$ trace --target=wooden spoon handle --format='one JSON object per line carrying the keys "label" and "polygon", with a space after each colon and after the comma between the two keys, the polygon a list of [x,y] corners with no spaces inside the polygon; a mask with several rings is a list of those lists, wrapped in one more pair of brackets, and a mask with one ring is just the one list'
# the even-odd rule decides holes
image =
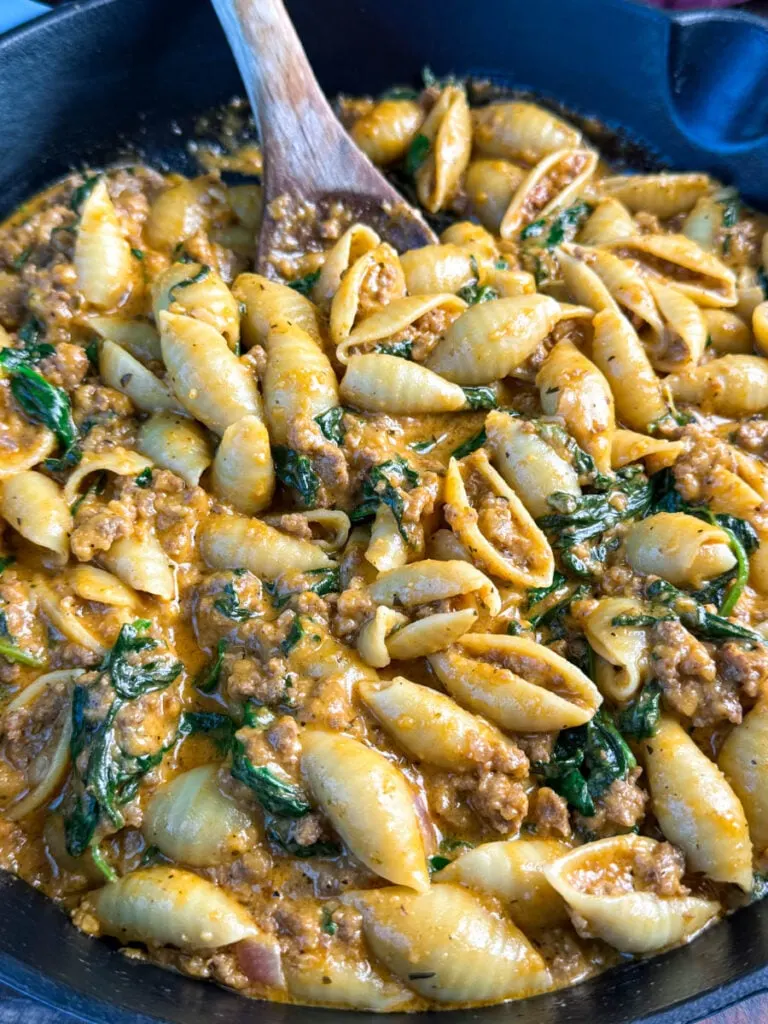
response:
{"label": "wooden spoon handle", "polygon": [[272,163],[266,173],[272,172],[272,185],[288,183],[294,174],[303,181],[310,181],[321,188],[326,181],[338,183],[337,167],[343,170],[344,156],[352,144],[336,118],[319,86],[282,0],[212,0],[237,62],[259,129],[262,146]]}

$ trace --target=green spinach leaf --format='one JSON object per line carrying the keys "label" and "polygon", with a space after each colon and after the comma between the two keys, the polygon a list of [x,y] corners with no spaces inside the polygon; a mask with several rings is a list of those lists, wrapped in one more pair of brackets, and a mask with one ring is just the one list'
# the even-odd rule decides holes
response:
{"label": "green spinach leaf", "polygon": [[213,661],[202,669],[195,679],[195,684],[203,693],[211,693],[218,687],[227,646],[226,639],[220,639],[217,644],[216,651],[216,655]]}
{"label": "green spinach leaf", "polygon": [[419,476],[401,456],[396,457],[371,468],[363,484],[361,492],[362,501],[350,514],[351,521],[355,523],[364,521],[374,516],[380,504],[385,504],[391,509],[403,539],[410,541],[403,525],[404,503],[400,490],[409,491],[418,484]]}
{"label": "green spinach leaf", "polygon": [[662,689],[659,683],[654,680],[645,685],[637,698],[629,704],[620,712],[617,724],[620,731],[623,735],[635,739],[644,739],[654,737],[660,716]]}
{"label": "green spinach leaf", "polygon": [[288,283],[288,286],[302,295],[308,297],[320,276],[321,271],[318,269]]}
{"label": "green spinach leaf", "polygon": [[320,485],[320,480],[313,467],[310,458],[306,455],[284,446],[273,446],[272,451],[276,475],[284,485],[293,489],[299,496],[306,508],[313,508]]}
{"label": "green spinach leaf", "polygon": [[315,422],[319,425],[322,432],[326,439],[339,446],[343,444],[345,434],[345,430],[343,421],[344,409],[340,405],[329,409],[315,418]]}

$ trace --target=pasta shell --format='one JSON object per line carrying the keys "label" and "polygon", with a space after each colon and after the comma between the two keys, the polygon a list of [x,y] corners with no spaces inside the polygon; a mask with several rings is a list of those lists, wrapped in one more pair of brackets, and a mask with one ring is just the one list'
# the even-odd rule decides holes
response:
{"label": "pasta shell", "polygon": [[717,233],[721,230],[724,210],[723,204],[707,194],[698,199],[693,207],[686,217],[682,229],[682,233],[706,251],[713,252],[716,248]]}
{"label": "pasta shell", "polygon": [[472,256],[467,250],[453,244],[428,245],[402,253],[400,259],[409,295],[431,295],[437,293],[454,293],[478,280],[472,266]]}
{"label": "pasta shell", "polygon": [[577,129],[536,104],[523,102],[504,102],[491,104],[473,111],[474,143],[478,152],[486,156],[522,161],[528,164],[534,164],[550,153],[581,144],[581,136]]}
{"label": "pasta shell", "polygon": [[261,577],[274,579],[289,570],[305,571],[330,567],[333,563],[318,545],[284,533],[254,518],[221,514],[213,514],[206,519],[200,534],[200,547],[202,556],[212,569],[246,569]]}
{"label": "pasta shell", "polygon": [[174,312],[192,317],[210,325],[227,340],[230,348],[237,351],[240,335],[240,313],[238,304],[230,290],[218,274],[210,268],[199,263],[174,263],[157,278],[153,286],[153,313],[155,321],[159,323],[159,313],[170,309]]}
{"label": "pasta shell", "polygon": [[66,561],[69,553],[69,534],[72,528],[72,518],[61,488],[50,478],[32,470],[26,470],[4,480],[0,490],[0,513],[7,523],[32,543],[54,553],[60,561]]}
{"label": "pasta shell", "polygon": [[391,607],[413,607],[464,595],[476,594],[491,616],[497,615],[501,607],[501,600],[495,586],[485,574],[465,561],[442,561],[426,559],[381,574],[370,587],[370,595],[377,604],[385,604]]}
{"label": "pasta shell", "polygon": [[350,132],[352,139],[375,164],[382,166],[390,164],[404,157],[423,120],[424,115],[421,106],[413,100],[385,99],[375,104],[371,110],[355,121]]}
{"label": "pasta shell", "polygon": [[491,465],[485,452],[481,449],[460,462],[451,458],[445,480],[444,513],[448,523],[467,549],[472,559],[492,575],[523,587],[548,586],[552,581],[554,570],[554,558],[546,537],[536,525],[522,502]]}
{"label": "pasta shell", "polygon": [[478,618],[478,612],[472,607],[451,612],[437,613],[417,620],[394,631],[387,637],[387,650],[393,660],[410,660],[431,654],[448,647],[473,627]]}
{"label": "pasta shell", "polygon": [[263,192],[261,186],[254,184],[245,184],[228,187],[227,196],[230,207],[240,223],[247,228],[255,235],[260,229],[263,211]]}
{"label": "pasta shell", "polygon": [[585,922],[589,932],[624,953],[647,954],[688,940],[719,915],[719,902],[691,896],[665,897],[642,887],[634,871],[636,857],[652,857],[658,844],[655,840],[630,833],[585,844],[570,852],[544,869],[548,880],[564,899],[572,913]]}
{"label": "pasta shell", "polygon": [[106,649],[96,637],[87,630],[69,602],[63,602],[60,596],[40,577],[36,577],[32,587],[40,608],[53,626],[68,640],[101,657],[106,653]]}
{"label": "pasta shell", "polygon": [[99,371],[104,383],[128,396],[137,408],[146,412],[168,411],[183,413],[183,409],[164,383],[128,352],[113,342],[104,340],[100,346]]}
{"label": "pasta shell", "polygon": [[[53,453],[58,443],[53,432],[44,427],[30,423],[20,416],[16,420],[19,432],[13,434],[13,446],[4,450],[2,463],[0,467],[0,482],[23,471],[30,470]],[[4,382],[0,378],[0,397],[6,400],[5,395],[11,393],[5,391]]]}
{"label": "pasta shell", "polygon": [[673,372],[695,366],[701,358],[707,345],[708,335],[707,327],[700,307],[677,289],[649,279],[649,287],[664,318],[664,326],[661,334],[645,345],[654,368],[663,372]]}
{"label": "pasta shell", "polygon": [[522,769],[525,765],[524,758],[500,732],[483,719],[464,710],[449,697],[428,687],[416,684],[403,677],[379,684],[363,683],[358,688],[359,695],[385,729],[408,755],[421,762],[432,764],[450,771],[474,771],[491,759],[497,751],[509,748],[512,755],[517,754]]}
{"label": "pasta shell", "polygon": [[415,175],[416,190],[420,204],[427,210],[434,213],[446,206],[456,191],[469,161],[472,144],[472,123],[464,88],[456,86],[446,86],[421,127],[420,132],[430,143],[429,152]]}
{"label": "pasta shell", "polygon": [[690,869],[704,873],[714,881],[734,883],[748,893],[752,886],[752,851],[744,809],[721,771],[700,749],[678,722],[666,715],[662,715],[653,738],[642,743],[645,768],[653,802],[654,813],[665,836],[683,850]]}
{"label": "pasta shell", "polygon": [[213,457],[212,447],[205,432],[196,422],[172,413],[156,413],[140,426],[138,436],[138,448],[156,464],[180,476],[190,488],[198,484],[203,473],[211,464]]}
{"label": "pasta shell", "polygon": [[762,698],[725,740],[719,756],[719,766],[742,805],[749,825],[750,834],[758,858],[763,857],[768,849],[768,700]]}
{"label": "pasta shell", "polygon": [[296,290],[257,274],[246,273],[238,276],[234,283],[232,291],[236,301],[245,305],[245,313],[241,324],[243,341],[248,348],[256,344],[266,346],[268,336],[272,330],[282,330],[293,327],[299,328],[321,345],[321,339],[317,309],[311,301]]}
{"label": "pasta shell", "polygon": [[641,271],[677,288],[700,305],[707,307],[735,306],[737,301],[736,280],[732,270],[683,235],[675,234],[655,234],[638,236],[610,244],[610,249],[621,258],[633,261]]}
{"label": "pasta shell", "polygon": [[356,223],[350,226],[327,253],[319,277],[312,290],[313,299],[320,305],[327,306],[340,287],[342,279],[349,269],[359,258],[379,245],[381,240],[377,233],[364,224]]}
{"label": "pasta shell", "polygon": [[493,410],[486,419],[486,429],[489,448],[502,476],[514,490],[531,515],[536,519],[552,510],[547,499],[555,493],[581,494],[577,474],[571,465],[564,460],[537,434],[532,426],[509,414]]}
{"label": "pasta shell", "polygon": [[304,957],[297,967],[287,962],[285,970],[289,993],[297,1002],[374,1012],[388,1012],[411,1009],[415,996],[396,981],[385,979],[368,964],[352,958],[342,961],[335,953],[316,964],[314,960],[308,964]]}
{"label": "pasta shell", "polygon": [[568,919],[565,902],[549,882],[544,872],[545,867],[566,854],[569,848],[563,843],[553,839],[520,839],[482,844],[464,853],[434,876],[433,882],[455,884],[499,898],[516,924],[526,932],[562,926]]}
{"label": "pasta shell", "polygon": [[270,333],[266,368],[263,383],[265,413],[273,444],[283,445],[287,444],[290,427],[301,417],[311,420],[339,404],[339,392],[337,379],[328,357],[309,335],[296,327]]}
{"label": "pasta shell", "polygon": [[51,740],[32,762],[27,770],[27,791],[2,812],[9,821],[18,821],[47,804],[53,799],[65,780],[70,764],[70,743],[72,732],[71,700],[69,692],[73,683],[82,673],[83,669],[65,669],[44,674],[27,686],[7,704],[5,714],[11,714],[29,707],[42,697],[47,697],[53,687],[65,687],[65,692],[61,707],[52,724]]}
{"label": "pasta shell", "polygon": [[647,431],[651,425],[667,414],[667,408],[662,395],[660,382],[636,333],[626,318],[619,313],[606,309],[596,315],[593,322],[594,332],[592,358],[607,380],[613,393],[617,416],[630,428],[639,431]]}
{"label": "pasta shell", "polygon": [[191,180],[184,180],[161,193],[153,202],[145,226],[146,234],[151,247],[162,251],[172,250],[182,242],[204,228],[209,218],[206,200],[211,189],[211,179],[204,177]]}
{"label": "pasta shell", "polygon": [[545,732],[574,727],[590,720],[603,700],[593,683],[580,670],[548,648],[525,638],[490,634],[467,634],[452,648],[428,658],[438,677],[453,697],[476,713],[483,715],[510,732]]}
{"label": "pasta shell", "polygon": [[144,811],[142,830],[147,843],[155,846],[164,854],[175,861],[195,867],[202,867],[230,862],[247,850],[254,840],[253,822],[231,797],[224,794],[217,784],[218,767],[214,765],[203,765],[178,775],[154,792]]}
{"label": "pasta shell", "polygon": [[677,174],[671,173],[645,175],[621,175],[600,179],[599,186],[601,192],[617,199],[633,212],[645,211],[664,219],[689,211],[701,197],[712,191],[713,182],[706,174],[690,173]]}
{"label": "pasta shell", "polygon": [[522,168],[508,161],[495,159],[475,159],[468,166],[465,181],[465,188],[474,212],[485,228],[498,235],[502,219],[513,197],[526,175]]}
{"label": "pasta shell", "polygon": [[[332,342],[338,346],[337,355],[341,362],[346,362],[341,353],[346,353],[347,348],[340,348],[348,339],[356,323],[367,313],[376,317],[380,303],[373,303],[369,294],[369,282],[381,279],[388,280],[387,296],[390,300],[383,309],[401,300],[405,294],[405,280],[397,252],[387,243],[381,243],[359,256],[344,275],[331,303],[329,318],[329,331]],[[375,307],[371,313],[370,306]]]}
{"label": "pasta shell", "polygon": [[624,205],[617,198],[609,197],[599,202],[582,227],[577,237],[579,244],[586,246],[597,246],[637,235],[637,227],[631,215]]}
{"label": "pasta shell", "polygon": [[426,361],[428,368],[461,385],[474,385],[487,384],[504,377],[526,360],[550,332],[560,317],[560,307],[555,300],[547,296],[535,294],[495,300],[474,305],[453,322]]}
{"label": "pasta shell", "polygon": [[496,241],[493,236],[481,225],[468,221],[459,221],[450,225],[440,234],[440,241],[444,244],[454,244],[467,250],[475,259],[478,265],[481,275],[487,275],[499,257],[499,252]]}
{"label": "pasta shell", "polygon": [[83,204],[75,241],[74,262],[77,278],[77,286],[87,303],[100,309],[108,309],[119,305],[126,297],[132,287],[134,276],[134,263],[129,244],[123,234],[117,214],[108,192],[106,184],[102,177],[96,184]]}
{"label": "pasta shell", "polygon": [[155,946],[171,945],[186,949],[212,949],[230,945],[243,939],[260,935],[260,930],[243,906],[216,885],[191,872],[174,867],[156,866],[133,871],[119,880],[104,887],[91,897],[94,910],[104,932],[125,942],[140,941]]}
{"label": "pasta shell", "polygon": [[385,412],[396,415],[413,415],[454,411],[465,407],[466,397],[461,387],[448,381],[420,364],[392,355],[370,353],[349,358],[346,373],[340,385],[340,394],[344,403],[369,412]]}
{"label": "pasta shell", "polygon": [[123,583],[113,575],[90,564],[81,564],[76,566],[71,570],[70,577],[74,591],[77,595],[85,600],[124,609],[135,609],[139,603],[139,598],[135,591]]}
{"label": "pasta shell", "polygon": [[69,506],[75,501],[83,481],[92,474],[98,472],[109,472],[121,476],[136,476],[146,469],[151,469],[152,464],[150,460],[131,450],[120,447],[116,447],[102,452],[86,452],[77,466],[70,474],[63,489],[63,498]]}
{"label": "pasta shell", "polygon": [[679,441],[669,441],[663,438],[653,437],[617,428],[613,433],[611,445],[611,468],[617,469],[643,458],[650,472],[655,472],[663,468],[673,465],[684,450],[684,443]]}
{"label": "pasta shell", "polygon": [[665,382],[676,399],[686,402],[694,402],[707,411],[723,416],[744,417],[761,412],[768,407],[768,359],[758,356],[736,354],[723,356],[680,374],[670,375]]}
{"label": "pasta shell", "polygon": [[764,356],[768,355],[768,302],[763,302],[754,308],[752,315],[752,329],[756,346]]}
{"label": "pasta shell", "polygon": [[[708,339],[716,355],[735,354],[751,354],[753,349],[753,336],[749,326],[735,313],[727,310],[709,309],[703,309],[702,313],[705,323]],[[768,355],[768,347],[764,351],[761,346],[761,351]]]}
{"label": "pasta shell", "polygon": [[[646,323],[657,333],[661,333],[663,327],[650,286],[640,273],[630,264],[621,260],[610,251],[565,243],[558,252],[561,269],[567,287],[576,301],[591,306],[598,312],[604,309],[625,310]],[[597,283],[590,275],[589,271],[598,279]],[[583,266],[574,266],[573,259]]]}
{"label": "pasta shell", "polygon": [[370,533],[370,539],[365,554],[365,559],[381,573],[405,565],[409,556],[409,547],[402,535],[394,515],[388,506],[381,503],[377,509]]}
{"label": "pasta shell", "polygon": [[408,618],[403,614],[385,606],[379,606],[372,618],[367,621],[360,631],[357,642],[357,648],[361,656],[367,664],[375,668],[382,668],[391,663],[391,656],[387,648],[387,638],[390,633],[408,622]]}
{"label": "pasta shell", "polygon": [[159,335],[154,326],[147,321],[120,318],[115,316],[90,316],[83,319],[83,325],[94,332],[102,339],[113,342],[129,352],[133,357],[143,363],[162,360]]}
{"label": "pasta shell", "polygon": [[255,382],[247,369],[230,350],[224,338],[211,326],[189,317],[164,312],[159,315],[163,356],[171,386],[182,405],[191,415],[217,434],[222,435],[227,427],[247,415],[262,416],[261,401]]}
{"label": "pasta shell", "polygon": [[624,702],[630,700],[648,678],[650,653],[647,627],[614,624],[614,620],[620,617],[636,617],[643,611],[632,598],[602,597],[583,622],[585,633],[593,650],[605,662],[604,671],[598,672],[597,682],[601,692],[615,702]]}
{"label": "pasta shell", "polygon": [[551,980],[543,960],[520,931],[491,910],[476,896],[456,885],[439,885],[419,894],[400,887],[347,892],[341,898],[361,911],[365,939],[375,956],[410,988],[431,1001],[448,1004],[487,1003],[532,995],[550,986]]}
{"label": "pasta shell", "polygon": [[422,892],[430,887],[423,842],[411,792],[405,779],[395,766],[376,750],[346,735],[309,729],[302,737],[301,771],[310,791],[324,813],[355,856],[372,871],[391,882]]}
{"label": "pasta shell", "polygon": [[615,416],[613,396],[608,382],[596,366],[580,352],[572,342],[566,339],[559,342],[551,349],[536,377],[536,384],[539,389],[541,405],[545,415],[561,417],[569,431],[580,446],[591,455],[599,472],[605,474],[610,471],[612,446],[615,429]]}
{"label": "pasta shell", "polygon": [[407,330],[420,318],[434,310],[442,308],[451,320],[467,309],[466,303],[456,295],[446,293],[433,295],[418,295],[395,299],[382,309],[367,317],[345,336],[336,335],[340,338],[336,354],[341,363],[346,364],[353,352],[359,349],[364,351],[375,345]]}
{"label": "pasta shell", "polygon": [[[291,516],[301,518],[309,527],[313,534],[313,541],[325,552],[337,552],[345,546],[349,537],[351,527],[349,516],[340,509],[313,509],[301,511],[291,512]],[[263,521],[272,526],[280,526],[281,515],[270,516],[264,516]]]}
{"label": "pasta shell", "polygon": [[236,510],[246,515],[254,515],[267,507],[272,499],[275,488],[275,475],[271,452],[269,435],[263,423],[256,416],[245,416],[225,430],[213,461],[211,480],[213,491],[217,496],[231,503]]}
{"label": "pasta shell", "polygon": [[707,581],[731,569],[736,563],[727,535],[720,527],[684,513],[661,512],[631,524],[625,538],[625,548],[627,560],[636,572],[660,576],[677,586],[689,586],[697,590]]}
{"label": "pasta shell", "polygon": [[597,153],[587,149],[568,148],[553,152],[544,157],[528,174],[517,189],[502,219],[499,230],[501,238],[508,240],[514,238],[526,226],[539,218],[546,217],[568,206],[583,190],[594,173],[598,159]]}
{"label": "pasta shell", "polygon": [[174,572],[167,556],[155,535],[150,532],[143,535],[119,538],[99,557],[105,566],[127,585],[169,601],[176,596],[176,585]]}

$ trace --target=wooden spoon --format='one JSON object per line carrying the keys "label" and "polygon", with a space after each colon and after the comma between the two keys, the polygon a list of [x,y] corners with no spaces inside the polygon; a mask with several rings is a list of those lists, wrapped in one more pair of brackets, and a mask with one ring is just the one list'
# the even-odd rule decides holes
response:
{"label": "wooden spoon", "polygon": [[258,248],[257,269],[271,278],[290,277],[301,254],[307,250],[327,248],[344,228],[357,221],[370,225],[399,251],[438,241],[419,213],[412,209],[352,141],[335,116],[317,82],[282,0],[212,0],[238,65],[259,130],[265,165],[264,188],[264,214]]}

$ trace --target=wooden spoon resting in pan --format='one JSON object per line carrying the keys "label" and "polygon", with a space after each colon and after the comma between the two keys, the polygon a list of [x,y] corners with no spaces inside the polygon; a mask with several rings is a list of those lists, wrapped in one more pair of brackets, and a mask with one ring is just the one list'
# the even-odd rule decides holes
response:
{"label": "wooden spoon resting in pan", "polygon": [[438,241],[431,230],[348,137],[320,89],[282,0],[212,0],[234,55],[258,125],[264,157],[264,214],[258,248],[257,267],[262,274],[274,278],[289,276],[298,256],[309,248],[327,248],[336,232],[326,230],[324,241],[317,236],[323,222],[338,220],[342,228],[357,221],[369,224],[399,251]]}

